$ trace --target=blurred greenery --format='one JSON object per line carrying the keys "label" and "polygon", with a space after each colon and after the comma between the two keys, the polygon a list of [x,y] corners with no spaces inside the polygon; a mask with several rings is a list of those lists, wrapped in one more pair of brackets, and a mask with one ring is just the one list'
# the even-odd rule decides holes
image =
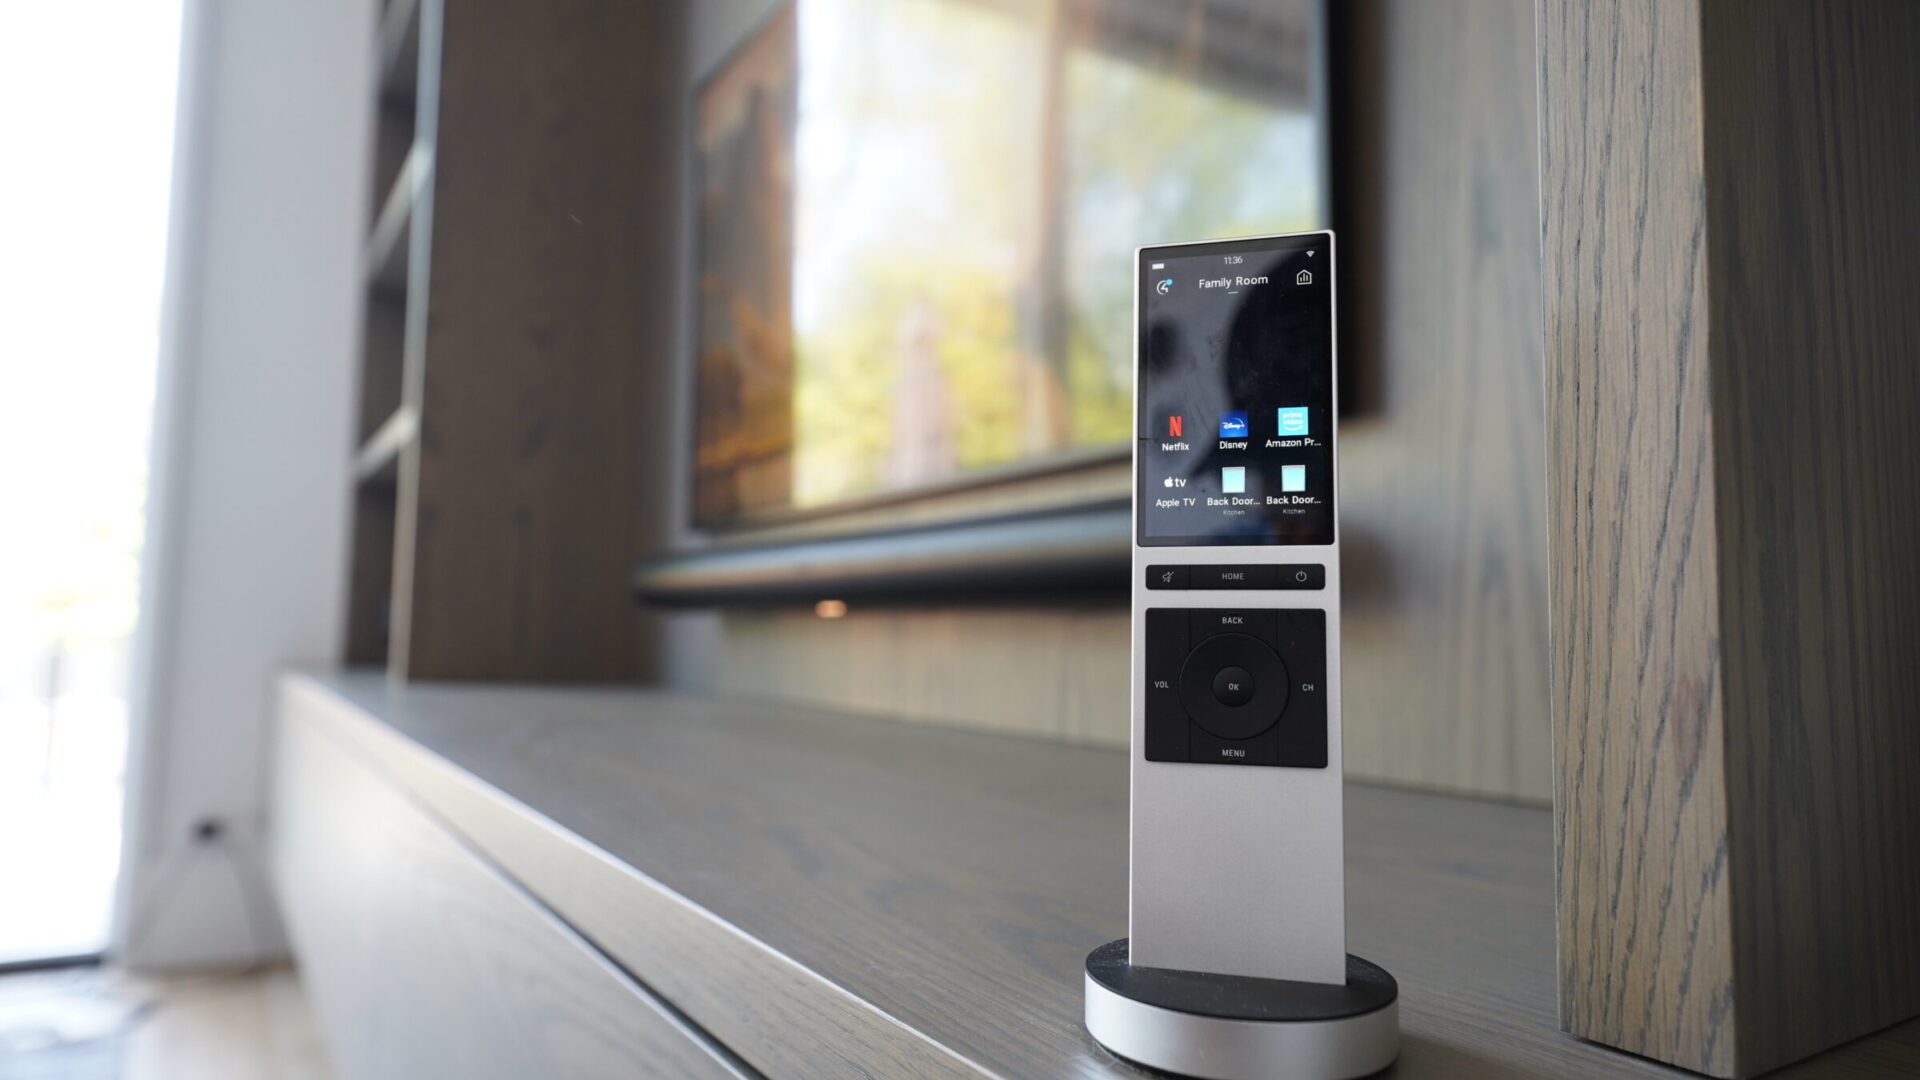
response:
{"label": "blurred greenery", "polygon": [[1147,244],[1309,229],[1315,226],[1318,156],[1312,121],[1306,114],[1226,94],[1172,73],[1089,51],[1076,51],[1067,65],[1067,112],[1064,286],[1073,444],[1122,443],[1131,432],[1133,248]]}
{"label": "blurred greenery", "polygon": [[1018,445],[1020,402],[1007,388],[1018,384],[1014,313],[1005,278],[981,267],[932,273],[922,262],[890,259],[877,253],[860,274],[863,300],[817,333],[797,340],[796,453],[797,500],[802,506],[886,487],[886,467],[896,446],[906,438],[897,426],[915,420],[895,407],[902,329],[918,319],[930,320],[937,369],[946,389],[944,418],[953,428],[955,465],[962,470],[1002,463]]}
{"label": "blurred greenery", "polygon": [[793,500],[798,505],[817,505],[1080,448],[1123,444],[1131,429],[1132,249],[1142,244],[1313,228],[1320,167],[1317,124],[1303,106],[1255,100],[1196,81],[1173,63],[1151,64],[1044,37],[1070,32],[1061,25],[952,0],[811,0],[801,8],[801,115],[797,147]]}

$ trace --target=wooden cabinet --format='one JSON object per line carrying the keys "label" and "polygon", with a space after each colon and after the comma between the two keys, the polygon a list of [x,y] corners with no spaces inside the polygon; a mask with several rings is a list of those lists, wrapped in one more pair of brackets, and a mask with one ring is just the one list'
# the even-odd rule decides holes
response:
{"label": "wooden cabinet", "polygon": [[[645,1076],[648,1069],[698,1077],[746,1067],[768,1077],[1034,1077],[1115,1080],[1139,1074],[1088,1039],[1082,1024],[1084,955],[1126,928],[1126,758],[1119,752],[820,712],[629,690],[400,685],[374,676],[291,677],[283,683],[276,860],[299,962],[327,1039],[346,1075]],[[1354,784],[1347,796],[1350,949],[1379,961],[1400,981],[1404,1044],[1394,1077],[1684,1078],[1683,1072],[1574,1038],[1557,1029],[1552,818],[1546,810]],[[1920,1064],[1920,1020],[1809,1061],[1795,1079],[1912,1075]]]}
{"label": "wooden cabinet", "polygon": [[730,1056],[627,976],[511,880],[474,853],[352,749],[337,742],[308,712],[292,711],[281,729],[274,844],[274,874],[309,996],[340,1075],[353,1078],[456,1076],[477,1080],[556,1076],[735,1078],[747,1075]]}

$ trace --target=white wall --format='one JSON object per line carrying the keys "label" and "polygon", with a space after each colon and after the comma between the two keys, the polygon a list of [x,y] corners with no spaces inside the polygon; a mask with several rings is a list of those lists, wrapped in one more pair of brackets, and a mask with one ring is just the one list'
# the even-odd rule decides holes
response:
{"label": "white wall", "polygon": [[[270,679],[286,665],[336,663],[341,642],[350,488],[349,462],[361,298],[360,243],[367,221],[374,0],[266,4],[252,0],[187,0],[141,627],[136,651],[127,833],[114,952],[135,967],[175,967],[242,961],[284,949],[262,858]],[[211,818],[225,823],[224,840],[195,844],[194,823]]]}

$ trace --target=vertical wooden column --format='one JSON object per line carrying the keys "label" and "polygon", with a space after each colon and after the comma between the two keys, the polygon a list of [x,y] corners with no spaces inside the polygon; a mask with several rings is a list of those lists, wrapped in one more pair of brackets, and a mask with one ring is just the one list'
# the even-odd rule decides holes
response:
{"label": "vertical wooden column", "polygon": [[574,0],[513,5],[445,0],[431,105],[434,128],[425,319],[416,397],[421,422],[415,474],[401,473],[402,522],[392,671],[414,680],[628,681],[650,674],[653,626],[631,601],[627,577],[635,554],[658,540],[668,496],[649,481],[673,404],[655,392],[672,314],[676,206],[683,20],[678,5]]}
{"label": "vertical wooden column", "polygon": [[1562,1019],[1574,1034],[1717,1076],[1751,1076],[1920,1012],[1920,425],[1920,65],[1920,6],[1900,0],[1541,0],[1540,37],[1547,406]]}

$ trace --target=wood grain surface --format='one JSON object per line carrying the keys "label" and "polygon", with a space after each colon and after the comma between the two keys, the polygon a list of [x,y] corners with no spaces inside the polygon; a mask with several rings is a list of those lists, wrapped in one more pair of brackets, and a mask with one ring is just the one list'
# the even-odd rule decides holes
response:
{"label": "wood grain surface", "polygon": [[1546,301],[1549,498],[1551,533],[1563,1020],[1578,1035],[1725,1076],[1734,1061],[1731,908],[1724,866],[1727,819],[1712,463],[1710,450],[1704,233],[1698,87],[1699,25],[1691,4],[1545,3],[1541,7],[1542,200]]}
{"label": "wood grain surface", "polygon": [[566,0],[535,5],[446,3],[439,52],[427,314],[419,403],[422,427],[414,480],[403,470],[402,588],[398,668],[411,678],[620,680],[642,677],[650,671],[647,620],[627,598],[626,574],[666,507],[642,463],[658,453],[655,416],[666,407],[649,396],[640,373],[661,354],[671,295],[673,232],[658,208],[672,203],[679,177],[661,164],[677,144],[680,23],[676,5]]}
{"label": "wood grain surface", "polygon": [[303,964],[303,978],[340,1075],[363,1078],[449,1076],[511,1080],[542,1075],[737,1079],[754,1075],[687,1025],[478,857],[312,719],[291,715],[281,731],[274,844],[275,883]]}
{"label": "wood grain surface", "polygon": [[1910,555],[1917,477],[1914,285],[1916,76],[1906,57],[1920,37],[1920,9],[1902,3],[1548,2],[1541,5],[1542,199],[1545,257],[1562,1010],[1573,1033],[1717,1075],[1752,1075],[1920,1011],[1920,799],[1909,779],[1920,762],[1915,696],[1920,591]]}
{"label": "wood grain surface", "polygon": [[1734,940],[1737,1069],[1751,1074],[1920,1013],[1920,561],[1920,302],[1920,5],[1898,0],[1711,2],[1702,5],[1710,366],[1727,745],[1728,861]]}
{"label": "wood grain surface", "polygon": [[[1125,755],[1105,750],[804,710],[633,691],[391,685],[377,676],[292,677],[283,687],[283,714],[345,740],[563,918],[767,1076],[1115,1077],[1137,1075],[1092,1043],[1080,1028],[1082,959],[1091,948],[1125,932]],[[1556,1031],[1551,820],[1545,810],[1357,786],[1348,797],[1350,949],[1390,969],[1402,984],[1403,1055],[1390,1075],[1409,1077],[1678,1077],[1681,1073]],[[1792,1076],[1895,1076],[1920,1066],[1920,1024],[1828,1054]]]}
{"label": "wood grain surface", "polygon": [[731,612],[724,620],[725,652],[714,678],[733,696],[825,702],[841,710],[1110,746],[1124,746],[1129,738],[1129,622],[1112,604],[1021,609],[921,610],[860,607],[857,602],[845,617],[828,621],[808,611]]}

